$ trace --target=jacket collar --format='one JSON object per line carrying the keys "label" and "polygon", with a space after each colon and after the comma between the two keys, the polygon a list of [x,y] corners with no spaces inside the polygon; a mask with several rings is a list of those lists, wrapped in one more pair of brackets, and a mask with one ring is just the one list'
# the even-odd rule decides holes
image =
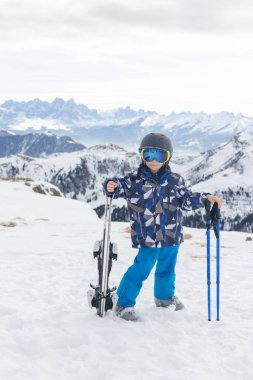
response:
{"label": "jacket collar", "polygon": [[167,178],[168,175],[171,174],[171,170],[169,164],[165,165],[159,169],[159,170],[156,174],[152,173],[150,169],[144,164],[142,164],[140,168],[140,176],[143,180],[147,180],[149,179],[154,181],[158,183],[163,182],[164,179]]}

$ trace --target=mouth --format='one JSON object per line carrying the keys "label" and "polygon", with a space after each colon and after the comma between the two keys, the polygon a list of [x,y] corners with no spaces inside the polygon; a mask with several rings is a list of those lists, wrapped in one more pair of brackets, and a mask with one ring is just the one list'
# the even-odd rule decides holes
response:
{"label": "mouth", "polygon": [[150,165],[153,166],[159,166],[160,164],[159,163],[151,162]]}
{"label": "mouth", "polygon": [[150,162],[152,163],[148,163],[150,164],[148,165],[150,169],[154,170],[158,170],[161,166],[162,165],[157,162]]}

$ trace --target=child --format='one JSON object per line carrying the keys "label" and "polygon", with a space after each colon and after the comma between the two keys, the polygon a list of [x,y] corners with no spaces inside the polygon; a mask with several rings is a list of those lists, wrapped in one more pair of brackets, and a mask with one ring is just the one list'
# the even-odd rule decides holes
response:
{"label": "child", "polygon": [[176,311],[184,307],[183,303],[174,295],[175,287],[175,267],[180,244],[183,242],[182,211],[195,210],[204,206],[203,200],[207,199],[212,203],[217,202],[220,208],[222,203],[221,199],[208,193],[193,193],[186,188],[184,179],[178,174],[172,172],[169,165],[173,152],[171,140],[163,134],[157,133],[150,133],[142,139],[139,151],[142,161],[136,173],[127,175],[123,178],[113,178],[106,181],[104,187],[106,194],[115,198],[124,197],[127,201],[130,216],[132,247],[140,249],[133,262],[124,275],[117,290],[118,300],[115,310],[116,315],[126,320],[136,321],[138,319],[134,308],[137,297],[142,287],[143,282],[149,275],[156,262],[154,290],[155,303],[157,307],[167,307],[174,305]]}

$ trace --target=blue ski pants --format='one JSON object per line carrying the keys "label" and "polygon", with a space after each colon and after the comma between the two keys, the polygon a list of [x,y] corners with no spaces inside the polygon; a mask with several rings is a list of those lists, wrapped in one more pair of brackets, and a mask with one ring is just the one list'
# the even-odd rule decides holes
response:
{"label": "blue ski pants", "polygon": [[134,306],[136,302],[136,299],[139,294],[143,284],[143,281],[147,279],[156,262],[157,262],[154,281],[154,296],[159,299],[168,299],[174,295],[175,287],[175,268],[179,246],[179,245],[175,246],[171,246],[160,248],[140,248],[137,255],[134,260],[133,264],[128,269],[124,275],[117,290],[118,300],[117,305],[126,307],[129,306]]}

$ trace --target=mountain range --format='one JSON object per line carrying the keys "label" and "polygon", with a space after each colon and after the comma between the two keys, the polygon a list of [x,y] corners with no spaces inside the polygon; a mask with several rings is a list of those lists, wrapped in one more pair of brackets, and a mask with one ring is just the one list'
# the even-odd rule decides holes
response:
{"label": "mountain range", "polygon": [[78,151],[86,148],[84,145],[77,143],[67,136],[59,137],[49,132],[39,133],[31,133],[22,135],[2,130],[0,132],[0,157],[3,157],[15,154],[22,154],[34,157],[47,156],[54,153]]}
{"label": "mountain range", "polygon": [[[19,154],[0,159],[0,177],[26,177],[49,182],[57,186],[67,197],[86,201],[96,210],[99,216],[103,215],[104,205],[104,198],[102,185],[107,178],[120,177],[135,171],[140,163],[140,159],[136,153],[130,153],[120,146],[113,144],[100,144],[77,152],[53,154],[47,157],[39,158],[34,158]],[[252,168],[253,164],[253,135],[244,132],[235,135],[225,144],[205,152],[192,155],[187,154],[181,155],[176,149],[170,165],[173,172],[179,173],[186,178],[188,185],[192,185],[192,191],[209,192],[222,197],[224,201],[222,209],[222,227],[227,230],[233,230],[253,232],[253,206],[252,202],[253,194]],[[203,209],[195,212],[185,213],[184,220],[185,225],[192,227],[201,227],[205,226]],[[128,220],[125,199],[114,200],[113,213],[113,220],[124,221]]]}
{"label": "mountain range", "polygon": [[[243,133],[235,135],[227,144],[217,148],[212,149],[189,161],[185,167],[184,175],[190,182],[194,189],[201,191],[206,191],[218,195],[223,199],[224,205],[222,209],[223,214],[221,224],[224,229],[228,230],[249,231],[253,232],[253,173],[252,169],[253,165],[253,138],[252,134]],[[191,225],[189,216],[187,224]],[[198,213],[194,213],[196,218]]]}
{"label": "mountain range", "polygon": [[154,111],[134,110],[128,106],[124,108],[104,111],[89,108],[83,104],[77,104],[74,99],[64,100],[57,97],[52,103],[38,99],[20,102],[12,100],[5,101],[0,107],[0,129],[4,129],[10,132],[26,134],[37,132],[50,132],[62,136],[66,135],[86,146],[108,143],[120,145],[126,149],[136,151],[143,136],[151,131],[162,132],[170,136],[176,149],[186,152],[202,152],[227,143],[236,133],[246,132],[253,134],[253,117],[226,112],[222,112],[214,114],[185,112],[166,115],[160,114]]}

